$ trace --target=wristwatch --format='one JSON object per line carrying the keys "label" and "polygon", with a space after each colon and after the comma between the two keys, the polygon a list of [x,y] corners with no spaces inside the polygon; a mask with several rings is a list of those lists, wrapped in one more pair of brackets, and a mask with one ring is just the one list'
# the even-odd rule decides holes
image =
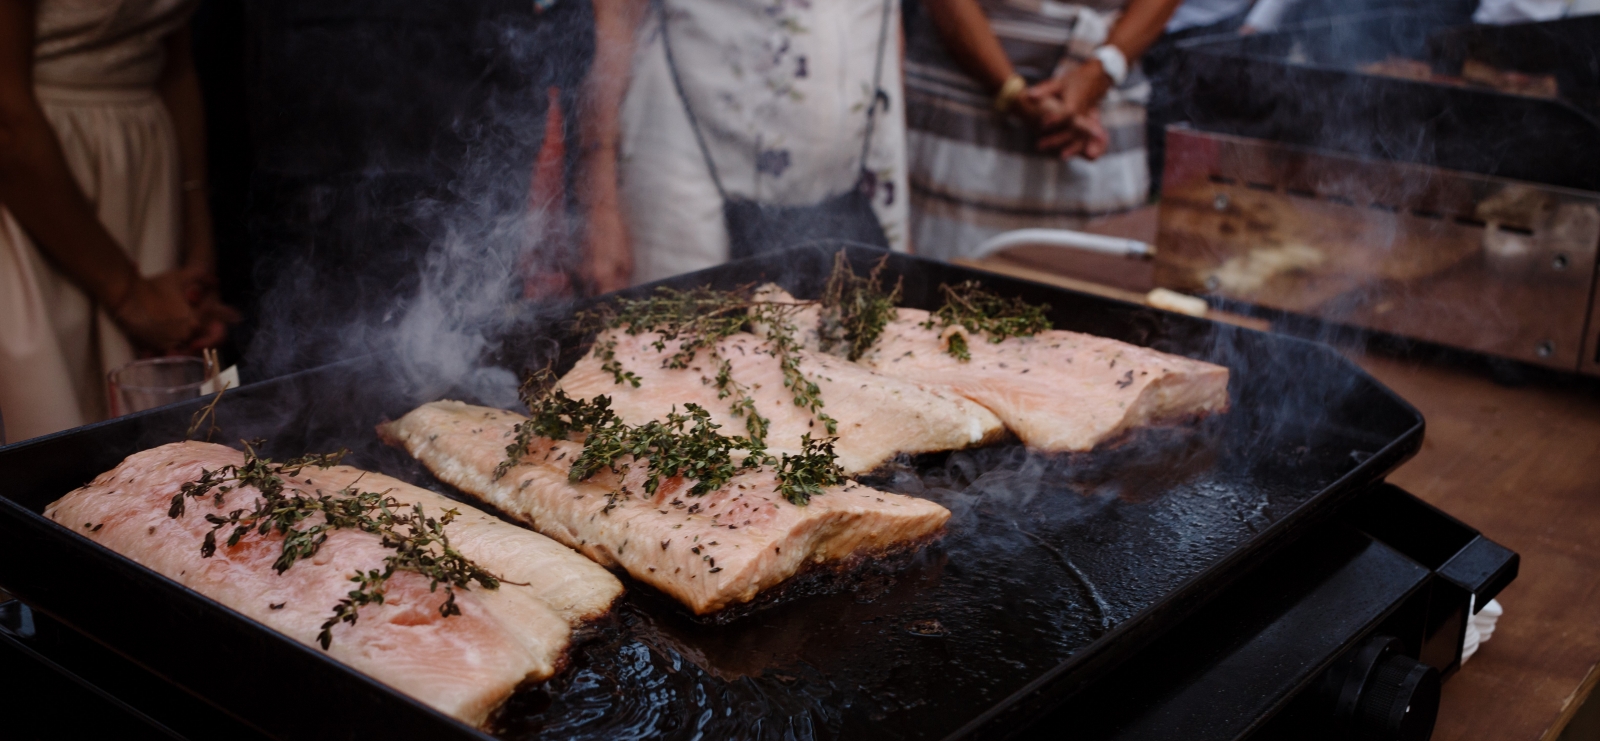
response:
{"label": "wristwatch", "polygon": [[1091,54],[1096,59],[1100,61],[1103,69],[1114,85],[1120,86],[1125,82],[1129,69],[1129,64],[1126,56],[1119,48],[1110,44],[1104,44],[1094,49]]}

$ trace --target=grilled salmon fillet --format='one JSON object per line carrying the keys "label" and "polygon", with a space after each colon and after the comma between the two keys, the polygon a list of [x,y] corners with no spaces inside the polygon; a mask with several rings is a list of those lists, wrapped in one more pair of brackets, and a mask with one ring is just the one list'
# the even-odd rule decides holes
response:
{"label": "grilled salmon fillet", "polygon": [[[1229,407],[1228,368],[1169,354],[1107,338],[1061,330],[1047,330],[1031,337],[1015,337],[993,344],[986,335],[967,337],[964,328],[923,327],[931,314],[923,310],[900,307],[877,341],[857,362],[885,376],[907,380],[927,388],[965,397],[991,411],[1028,447],[1049,452],[1083,452],[1138,427],[1223,412]],[[808,348],[818,348],[819,309],[813,305],[797,313],[795,324],[808,329],[803,341]],[[763,300],[793,304],[797,300],[777,285],[766,284],[756,292]],[[962,333],[971,358],[965,362],[948,353],[951,334]]]}
{"label": "grilled salmon fillet", "polygon": [[[881,374],[842,359],[807,350],[800,352],[800,371],[819,386],[823,412],[837,420],[835,449],[839,464],[848,475],[871,471],[900,453],[913,454],[966,448],[994,441],[1005,432],[1000,419],[986,409],[956,393]],[[626,423],[637,425],[661,419],[693,402],[708,410],[727,435],[748,435],[745,420],[730,410],[731,398],[721,398],[714,382],[720,363],[704,348],[685,369],[664,367],[678,344],[670,341],[662,350],[653,346],[657,336],[649,331],[635,336],[614,330],[597,340],[596,347],[614,339],[616,360],[641,379],[638,387],[619,382],[592,351],[558,382],[560,387],[573,398],[591,399],[603,395],[610,397],[612,410]],[[731,377],[748,388],[758,413],[772,423],[765,442],[773,454],[800,452],[802,435],[821,437],[828,434],[811,412],[793,403],[794,394],[785,387],[780,361],[764,340],[750,333],[737,333],[718,342],[717,353],[730,363]]]}
{"label": "grilled salmon fillet", "polygon": [[664,480],[655,495],[609,496],[626,484],[629,491],[643,492],[644,466],[635,466],[621,478],[607,470],[582,483],[568,481],[569,464],[583,451],[581,442],[536,440],[519,463],[497,479],[495,473],[515,435],[513,427],[526,418],[514,413],[451,401],[427,403],[381,429],[386,438],[405,448],[443,481],[510,514],[602,564],[624,568],[631,576],[677,599],[699,616],[744,604],[809,567],[841,567],[855,560],[914,546],[939,533],[951,513],[935,503],[880,491],[855,483],[832,487],[799,507],[779,495],[774,475],[768,470],[743,471],[721,489],[696,497],[686,494],[692,484],[680,478]]}
{"label": "grilled salmon fillet", "polygon": [[971,360],[963,361],[947,353],[949,336],[962,328],[923,328],[929,312],[902,307],[861,363],[884,374],[932,385],[941,385],[988,408],[1028,447],[1051,452],[1084,452],[1137,427],[1222,412],[1228,408],[1228,368],[1101,337],[1062,330],[1047,330],[1031,337],[1014,337],[995,344],[982,334],[966,338]]}
{"label": "grilled salmon fillet", "polygon": [[454,508],[463,512],[447,528],[452,544],[477,563],[508,582],[524,585],[575,628],[606,614],[623,591],[621,583],[610,572],[562,544],[438,494],[391,477],[346,466],[335,466],[324,469],[308,469],[301,473],[306,482],[327,493],[354,485],[365,491],[387,492],[403,505],[422,504],[428,513]]}
{"label": "grilled salmon fillet", "polygon": [[[426,576],[399,570],[388,580],[384,603],[361,606],[357,622],[334,627],[328,655],[466,723],[478,725],[523,682],[545,680],[561,668],[572,631],[569,618],[612,599],[622,589],[614,577],[540,535],[511,526],[454,528],[446,526],[452,545],[487,568],[512,570],[497,553],[541,554],[544,574],[535,587],[502,583],[499,589],[456,589],[459,616],[442,617],[443,590],[432,591]],[[382,567],[384,558],[395,551],[381,546],[377,535],[350,529],[332,530],[314,557],[298,561],[280,575],[272,566],[281,553],[282,536],[251,534],[232,548],[220,542],[212,558],[201,557],[201,542],[211,526],[203,516],[249,506],[258,493],[246,485],[228,492],[222,510],[215,509],[210,498],[189,501],[185,515],[168,517],[170,502],[184,483],[198,480],[204,471],[245,463],[241,452],[209,443],[186,442],[166,445],[132,455],[115,468],[46,507],[45,516],[299,642],[314,646],[322,625],[351,587],[351,574]],[[301,477],[283,476],[286,488],[313,494],[359,472],[306,468]],[[384,477],[398,498],[423,503],[427,516],[439,516],[437,496]],[[587,590],[555,589],[557,603],[573,602],[567,616],[552,607],[542,589],[572,577],[600,584]],[[467,506],[450,502],[470,522],[485,515]],[[327,473],[326,485],[305,481]],[[369,473],[361,488],[380,481]]]}

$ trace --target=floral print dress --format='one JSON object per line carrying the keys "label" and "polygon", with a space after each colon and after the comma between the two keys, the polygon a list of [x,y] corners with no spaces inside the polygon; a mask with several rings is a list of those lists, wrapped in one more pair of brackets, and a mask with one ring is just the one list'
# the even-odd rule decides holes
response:
{"label": "floral print dress", "polygon": [[[728,259],[728,238],[721,201],[673,83],[661,39],[662,23],[668,23],[673,57],[724,188],[733,196],[786,206],[811,205],[861,185],[870,192],[874,209],[894,249],[906,250],[905,132],[898,59],[899,1],[889,0],[887,48],[876,92],[872,81],[884,26],[885,0],[668,0],[654,4],[638,33],[631,82],[622,108],[621,194],[636,258],[635,282],[646,282],[715,265]],[[863,174],[861,155],[870,105],[878,106]]]}

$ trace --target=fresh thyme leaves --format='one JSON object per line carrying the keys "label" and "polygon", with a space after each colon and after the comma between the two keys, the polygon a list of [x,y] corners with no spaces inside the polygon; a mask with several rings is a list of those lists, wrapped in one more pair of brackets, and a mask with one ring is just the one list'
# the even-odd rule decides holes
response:
{"label": "fresh thyme leaves", "polygon": [[[999,343],[1010,337],[1024,337],[1034,335],[1053,327],[1045,314],[1049,309],[1049,305],[1031,305],[1018,298],[1004,298],[985,290],[975,281],[967,281],[955,286],[941,285],[940,289],[945,294],[945,303],[922,324],[924,328],[961,326],[970,333],[987,333],[990,343]],[[947,350],[950,354],[963,360],[970,360],[970,354],[965,337],[958,340],[959,334],[952,334]]]}
{"label": "fresh thyme leaves", "polygon": [[[758,467],[768,460],[764,447],[746,438],[721,435],[706,409],[691,403],[685,405],[685,413],[670,412],[665,421],[652,421],[643,425],[633,426],[616,422],[588,430],[583,451],[572,464],[568,478],[574,482],[588,479],[603,469],[617,470],[616,462],[625,455],[647,463],[647,473],[644,488],[646,494],[654,495],[664,479],[680,476],[696,481],[687,494],[700,496],[723,487],[737,472]],[[749,451],[743,461],[735,465],[732,459],[733,450]]]}
{"label": "fresh thyme leaves", "polygon": [[[670,368],[685,368],[702,348],[714,348],[716,342],[743,329],[749,322],[748,311],[753,305],[749,299],[737,292],[716,291],[707,286],[685,291],[660,286],[652,296],[642,299],[622,299],[579,314],[579,326],[591,330],[621,329],[633,337],[649,332],[658,335],[652,346],[663,352],[671,342],[679,343],[664,365]],[[599,348],[601,360],[615,362],[615,342]],[[605,368],[615,374],[623,372],[619,363],[615,369]]]}
{"label": "fresh thyme leaves", "polygon": [[809,433],[802,436],[802,452],[798,455],[783,454],[777,466],[778,491],[792,504],[805,505],[812,496],[822,494],[825,488],[840,484],[844,478],[843,470],[838,466],[834,446],[834,438],[812,439]]}
{"label": "fresh thyme leaves", "polygon": [[[684,405],[685,412],[670,411],[665,421],[652,421],[643,425],[627,425],[610,410],[610,397],[598,396],[593,401],[573,399],[560,389],[553,389],[541,397],[527,400],[532,417],[517,426],[517,440],[507,447],[508,457],[501,469],[515,465],[535,436],[562,441],[581,433],[584,446],[569,468],[569,481],[582,482],[607,469],[619,474],[624,472],[618,461],[625,456],[646,463],[645,493],[654,495],[663,480],[678,476],[696,481],[688,493],[696,497],[723,487],[736,473],[772,462],[764,444],[753,438],[722,435],[706,409],[693,403]],[[747,452],[740,464],[733,462],[733,451]],[[626,492],[614,492],[609,511]]]}
{"label": "fresh thyme leaves", "polygon": [[548,382],[549,370],[544,370],[530,376],[525,380],[520,393],[530,412],[530,418],[514,426],[515,438],[505,449],[507,455],[496,468],[494,479],[499,480],[513,467],[519,463],[535,438],[566,439],[573,431],[586,432],[621,423],[610,409],[610,397],[600,396],[594,402],[572,399],[562,390]]}
{"label": "fresh thyme leaves", "polygon": [[[497,589],[503,581],[452,548],[444,528],[461,514],[455,509],[445,510],[439,518],[426,517],[421,504],[413,504],[408,512],[397,499],[384,493],[358,491],[352,486],[333,494],[310,495],[286,486],[283,475],[294,476],[308,466],[323,468],[336,465],[346,452],[305,456],[281,464],[258,456],[249,442],[244,464],[203,471],[200,480],[186,483],[172,501],[169,517],[183,516],[185,498],[202,499],[210,495],[219,510],[224,504],[226,493],[248,486],[260,494],[251,507],[232,510],[225,515],[205,514],[206,521],[212,525],[200,548],[203,558],[215,555],[217,531],[231,527],[225,543],[231,548],[252,532],[262,537],[274,533],[283,535],[282,550],[272,566],[281,574],[300,560],[314,557],[332,530],[356,529],[379,536],[382,545],[396,552],[385,557],[382,568],[357,573],[349,579],[359,585],[335,605],[333,614],[322,626],[317,640],[325,651],[331,644],[333,628],[342,623],[355,623],[361,606],[384,603],[387,582],[397,571],[410,571],[428,578],[430,592],[443,585],[447,596],[439,609],[442,617],[460,615],[454,588],[466,589],[474,582],[486,589]],[[303,524],[320,514],[322,518],[314,524]]]}
{"label": "fresh thyme leaves", "polygon": [[[610,408],[610,398],[601,395],[592,401],[573,399],[558,387],[526,400],[532,417],[516,426],[517,440],[507,449],[509,459],[501,465],[502,473],[522,457],[535,436],[563,441],[581,435],[584,450],[571,462],[568,473],[570,482],[586,481],[604,470],[625,475],[629,466],[642,462],[646,465],[645,494],[654,495],[664,480],[680,476],[695,482],[687,495],[701,496],[724,487],[740,472],[774,465],[780,494],[798,506],[844,479],[834,448],[834,438],[813,439],[809,433],[802,436],[802,453],[774,459],[760,438],[722,435],[706,409],[693,403],[685,404],[683,414],[674,409],[665,419],[636,426],[623,423]],[[601,513],[608,513],[630,494],[623,487],[608,494],[608,502]],[[743,459],[735,463],[735,451],[744,451]]]}
{"label": "fresh thyme leaves", "polygon": [[663,368],[686,369],[702,350],[708,351],[709,361],[719,369],[714,382],[720,399],[730,399],[729,410],[745,420],[746,429],[753,440],[764,443],[770,421],[759,414],[749,388],[733,378],[731,362],[718,352],[717,342],[734,334],[761,326],[783,373],[786,388],[793,392],[794,403],[812,413],[833,434],[838,422],[822,411],[823,404],[819,387],[802,373],[798,355],[801,346],[792,316],[805,305],[751,300],[748,288],[732,291],[720,291],[705,287],[683,291],[662,287],[645,299],[623,299],[580,314],[578,320],[581,329],[602,333],[602,338],[593,350],[605,371],[612,374],[617,384],[628,383],[637,389],[641,378],[623,367],[616,355],[617,338],[603,334],[614,329],[635,336],[651,333],[657,335],[651,345],[660,352],[672,351],[663,361]]}
{"label": "fresh thyme leaves", "polygon": [[970,349],[965,336],[958,332],[950,335],[948,339],[947,352],[953,356],[964,362],[971,360]]}
{"label": "fresh thyme leaves", "polygon": [[770,429],[770,421],[758,413],[748,387],[732,378],[732,362],[722,358],[714,384],[718,391],[718,399],[725,399],[731,396],[737,396],[730,406],[730,411],[746,420],[747,431],[752,440],[765,441]]}
{"label": "fresh thyme leaves", "polygon": [[[473,582],[488,590],[498,590],[502,580],[476,564],[451,546],[444,528],[461,514],[455,509],[444,510],[439,518],[426,517],[421,504],[414,504],[408,514],[393,497],[361,491],[347,498],[319,496],[318,501],[333,501],[334,510],[324,509],[328,524],[338,523],[334,527],[354,527],[380,535],[382,545],[395,550],[395,554],[385,557],[382,570],[368,570],[350,578],[359,585],[336,605],[333,616],[322,624],[318,640],[325,650],[330,645],[332,629],[341,623],[355,624],[360,607],[370,604],[384,604],[387,580],[397,571],[409,571],[428,578],[430,593],[443,584],[446,597],[438,609],[443,618],[462,614],[456,600],[455,588],[468,589]],[[318,533],[310,551],[301,557],[309,557],[327,536]]]}
{"label": "fresh thyme leaves", "polygon": [[220,429],[216,421],[215,410],[222,397],[229,387],[223,384],[212,400],[206,406],[199,410],[192,416],[190,425],[185,435],[185,439],[191,440],[195,439],[195,435],[209,422],[209,428],[206,433],[206,440],[210,441],[211,437]]}
{"label": "fresh thyme leaves", "polygon": [[799,352],[802,348],[796,338],[797,328],[792,320],[793,308],[781,304],[767,303],[759,305],[751,312],[765,328],[767,338],[778,360],[784,379],[784,386],[791,391],[794,404],[811,412],[816,419],[824,424],[830,436],[837,433],[837,421],[822,411],[823,404],[818,385],[805,376],[800,367]]}
{"label": "fresh thyme leaves", "polygon": [[836,253],[833,269],[823,291],[818,329],[822,350],[833,353],[842,348],[849,360],[857,361],[875,344],[887,325],[896,315],[896,306],[901,296],[903,279],[897,279],[892,290],[884,291],[880,274],[887,263],[887,256],[881,259],[865,278],[858,276],[849,265],[844,250]]}

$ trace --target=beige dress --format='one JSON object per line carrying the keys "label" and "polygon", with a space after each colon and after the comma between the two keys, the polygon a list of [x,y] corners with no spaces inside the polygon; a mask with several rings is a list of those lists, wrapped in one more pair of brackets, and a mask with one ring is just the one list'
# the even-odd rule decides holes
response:
{"label": "beige dress", "polygon": [[[164,40],[187,20],[196,0],[42,0],[38,5],[34,76],[38,100],[64,151],[69,168],[103,224],[147,277],[176,268],[180,260],[180,190],[177,140],[172,120],[153,87],[164,65]],[[134,358],[130,342],[94,301],[48,262],[4,205],[0,202],[0,409],[8,443],[97,421],[107,416],[105,372]]]}

